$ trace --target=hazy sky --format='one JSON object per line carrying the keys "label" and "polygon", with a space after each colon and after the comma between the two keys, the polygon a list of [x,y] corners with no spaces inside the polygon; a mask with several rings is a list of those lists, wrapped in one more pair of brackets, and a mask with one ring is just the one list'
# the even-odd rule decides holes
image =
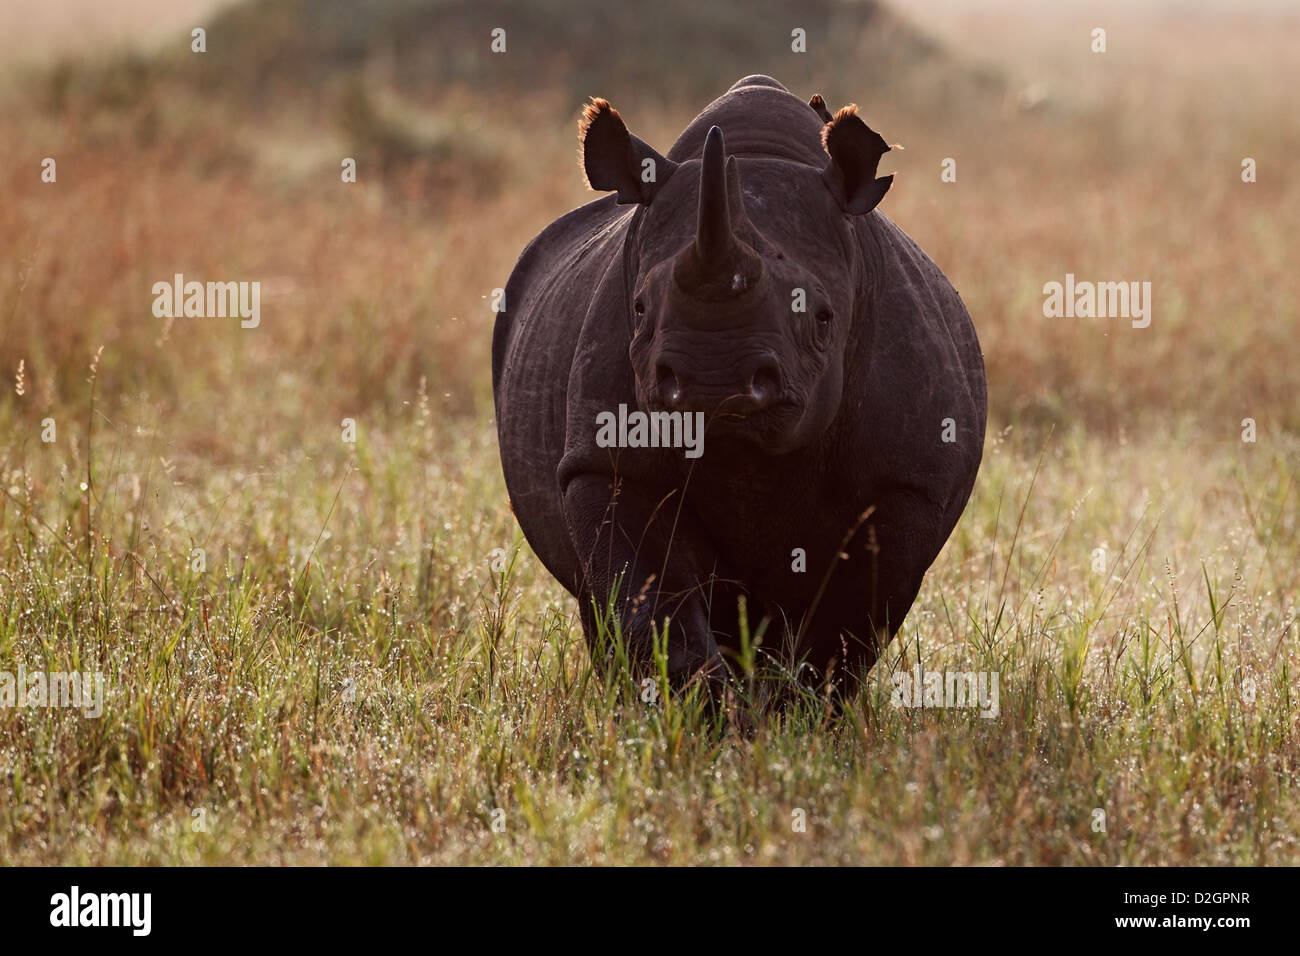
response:
{"label": "hazy sky", "polygon": [[[200,25],[213,10],[238,0],[0,0],[0,54],[7,63],[72,51],[111,47],[125,44],[146,46]],[[973,33],[976,37],[998,18],[1012,17],[1016,23],[1032,32],[1034,22],[1047,23],[1057,17],[1096,19],[1101,26],[1109,11],[1125,11],[1129,17],[1138,9],[1156,16],[1185,16],[1208,10],[1244,15],[1300,15],[1298,0],[887,0],[895,9],[958,46]]]}
{"label": "hazy sky", "polygon": [[6,61],[37,58],[57,53],[132,44],[156,43],[160,39],[202,24],[202,17],[234,0],[0,0],[0,53]]}

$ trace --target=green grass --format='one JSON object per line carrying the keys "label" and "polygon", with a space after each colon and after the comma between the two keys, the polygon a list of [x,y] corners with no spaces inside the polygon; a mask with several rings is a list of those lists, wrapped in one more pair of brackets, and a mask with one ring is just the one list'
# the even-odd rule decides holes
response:
{"label": "green grass", "polygon": [[[739,733],[694,701],[645,691],[616,666],[593,670],[571,602],[519,540],[508,515],[490,427],[435,434],[427,401],[416,394],[402,416],[360,424],[355,446],[328,426],[300,436],[302,451],[269,457],[255,469],[172,470],[128,437],[141,423],[102,424],[90,439],[72,422],[54,446],[28,440],[7,463],[0,519],[0,669],[104,670],[110,699],[99,720],[59,709],[0,709],[0,814],[5,860],[15,863],[440,862],[1295,863],[1299,816],[1294,680],[1298,661],[1294,444],[1271,439],[1206,455],[1180,443],[1120,449],[1083,436],[993,436],[973,503],[869,686],[839,718],[820,700],[760,715],[753,733]],[[888,674],[921,662],[925,669],[995,671],[1000,677],[1000,714],[892,708]],[[1095,573],[1093,548],[1108,547],[1107,573]],[[192,570],[193,548],[206,549],[206,571]],[[1106,832],[1091,830],[1095,808],[1106,811]],[[1151,460],[1180,463],[1151,473]],[[1207,554],[1187,541],[1216,541]]]}

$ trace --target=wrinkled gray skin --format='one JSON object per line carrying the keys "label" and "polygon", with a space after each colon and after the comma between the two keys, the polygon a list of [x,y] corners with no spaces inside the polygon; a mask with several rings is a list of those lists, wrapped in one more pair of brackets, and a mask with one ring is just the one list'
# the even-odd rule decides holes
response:
{"label": "wrinkled gray skin", "polygon": [[[635,660],[649,659],[653,623],[670,618],[669,675],[679,685],[698,675],[715,681],[738,645],[737,597],[746,595],[750,627],[768,617],[765,651],[838,677],[868,669],[901,625],[929,568],[965,506],[980,463],[987,411],[983,359],[972,323],[957,293],[926,254],[875,207],[893,177],[873,178],[885,142],[852,115],[822,144],[825,108],[818,96],[810,106],[767,77],[747,77],[699,114],[664,158],[627,132],[616,111],[588,119],[583,160],[592,187],[618,191],[559,218],[527,246],[510,277],[492,345],[499,446],[512,507],[528,541],[550,572],[578,599],[589,643],[595,636],[594,604],[604,608],[619,579],[618,613]],[[631,409],[705,411],[709,420],[702,457],[688,460],[681,449],[596,447],[597,416],[622,404]],[[641,183],[644,158],[656,161],[656,183]],[[792,310],[794,288],[805,289],[806,312]],[[797,571],[796,548],[806,555],[806,571]],[[942,441],[947,418],[956,441]]]}

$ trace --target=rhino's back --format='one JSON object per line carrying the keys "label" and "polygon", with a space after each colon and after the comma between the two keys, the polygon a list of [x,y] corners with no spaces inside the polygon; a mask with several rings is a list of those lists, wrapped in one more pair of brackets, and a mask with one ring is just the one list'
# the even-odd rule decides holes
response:
{"label": "rhino's back", "polygon": [[504,309],[496,316],[492,351],[493,383],[498,437],[504,474],[514,513],[530,544],[551,573],[571,590],[575,587],[579,568],[565,524],[556,470],[565,446],[567,384],[579,336],[601,276],[620,261],[622,234],[633,209],[617,205],[615,197],[609,195],[572,211],[549,225],[524,249],[506,285]]}

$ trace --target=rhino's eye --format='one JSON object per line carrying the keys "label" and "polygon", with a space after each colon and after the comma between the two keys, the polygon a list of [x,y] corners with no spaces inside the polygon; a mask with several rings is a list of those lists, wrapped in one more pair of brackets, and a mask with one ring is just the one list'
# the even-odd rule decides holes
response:
{"label": "rhino's eye", "polygon": [[823,307],[818,310],[815,315],[816,320],[820,325],[825,326],[830,324],[833,318],[832,311],[828,308]]}
{"label": "rhino's eye", "polygon": [[643,300],[638,297],[634,303],[634,310],[637,315],[644,315],[645,311],[645,305]]}

